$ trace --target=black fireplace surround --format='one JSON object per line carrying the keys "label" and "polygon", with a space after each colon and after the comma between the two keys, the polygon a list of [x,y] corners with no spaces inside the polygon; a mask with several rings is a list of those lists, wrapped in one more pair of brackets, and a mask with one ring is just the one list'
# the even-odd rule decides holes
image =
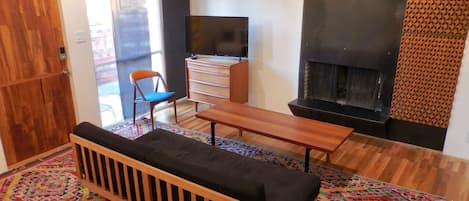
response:
{"label": "black fireplace surround", "polygon": [[290,102],[289,106],[294,115],[300,116],[355,128],[356,132],[413,144],[439,150],[443,150],[446,129],[394,119],[390,117],[393,88],[399,52],[406,0],[304,0],[302,39],[299,72],[299,81],[298,98]]}
{"label": "black fireplace surround", "polygon": [[389,118],[395,73],[399,51],[405,5],[405,0],[304,0],[302,43],[299,73],[299,84],[298,99],[289,104],[292,112],[296,115],[353,127],[359,132],[385,138],[386,132],[386,124]]}

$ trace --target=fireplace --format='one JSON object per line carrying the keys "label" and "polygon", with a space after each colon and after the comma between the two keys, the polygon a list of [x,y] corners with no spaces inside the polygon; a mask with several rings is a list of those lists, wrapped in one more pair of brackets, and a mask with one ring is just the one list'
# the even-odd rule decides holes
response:
{"label": "fireplace", "polygon": [[399,0],[304,0],[303,20],[299,76],[298,98],[288,104],[295,115],[355,128],[357,132],[385,138],[387,137],[386,125],[389,119],[398,56],[406,1]]}
{"label": "fireplace", "polygon": [[315,59],[309,59],[304,62],[300,86],[301,89],[299,98],[288,105],[295,115],[352,127],[359,132],[372,135],[379,137],[385,137],[386,133],[386,124],[389,118],[390,106],[390,102],[392,91],[392,79],[389,79],[388,71],[381,71],[378,69],[366,68],[348,65],[333,64],[319,61]]}
{"label": "fireplace", "polygon": [[[299,68],[298,98],[288,103],[291,110],[295,115],[355,128],[357,132],[426,147],[438,150],[443,150],[456,82],[467,34],[467,19],[467,14],[461,14],[466,7],[462,4],[455,5],[454,1],[440,2],[395,0],[304,0],[300,63]],[[452,8],[450,13],[448,7]]]}
{"label": "fireplace", "polygon": [[380,112],[383,111],[383,103],[381,99],[383,86],[383,73],[376,70],[356,67],[316,62],[317,61],[308,61],[305,66],[304,81],[304,100],[319,100],[333,103],[361,108]]}

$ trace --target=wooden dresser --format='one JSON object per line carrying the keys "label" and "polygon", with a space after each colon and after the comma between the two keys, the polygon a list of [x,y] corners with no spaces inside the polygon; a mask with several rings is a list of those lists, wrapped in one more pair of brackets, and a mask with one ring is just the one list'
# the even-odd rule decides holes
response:
{"label": "wooden dresser", "polygon": [[244,103],[248,101],[248,61],[226,60],[211,59],[207,58],[191,59],[187,58],[186,61],[186,82],[188,99],[192,101],[196,102],[196,111],[198,102],[213,104],[217,104],[226,101],[230,101],[240,103]]}

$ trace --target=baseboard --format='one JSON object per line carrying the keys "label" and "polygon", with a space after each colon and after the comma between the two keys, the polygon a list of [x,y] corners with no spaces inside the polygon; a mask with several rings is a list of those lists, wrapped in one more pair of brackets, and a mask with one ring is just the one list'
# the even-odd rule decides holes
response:
{"label": "baseboard", "polygon": [[288,106],[294,115],[317,120],[354,128],[356,133],[357,132],[377,137],[386,138],[386,127],[389,116],[377,112],[359,108],[337,106],[334,104],[322,102],[320,101],[304,103],[297,100],[289,102]]}
{"label": "baseboard", "polygon": [[387,136],[388,139],[394,140],[407,143],[424,147],[441,151],[443,150],[446,134],[447,128],[442,128],[426,125],[395,119],[391,119],[388,125]]}
{"label": "baseboard", "polygon": [[42,158],[43,158],[52,154],[68,148],[72,146],[70,145],[72,144],[68,143],[55,148],[54,148],[50,150],[39,154],[26,159],[14,164],[10,165],[8,165],[8,171],[15,169],[30,163]]}

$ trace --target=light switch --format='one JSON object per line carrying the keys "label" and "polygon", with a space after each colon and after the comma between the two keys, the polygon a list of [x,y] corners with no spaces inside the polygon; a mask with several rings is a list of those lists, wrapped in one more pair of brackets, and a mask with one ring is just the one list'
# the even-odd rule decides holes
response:
{"label": "light switch", "polygon": [[83,31],[79,31],[75,32],[75,42],[78,44],[87,42],[86,37],[86,33]]}

